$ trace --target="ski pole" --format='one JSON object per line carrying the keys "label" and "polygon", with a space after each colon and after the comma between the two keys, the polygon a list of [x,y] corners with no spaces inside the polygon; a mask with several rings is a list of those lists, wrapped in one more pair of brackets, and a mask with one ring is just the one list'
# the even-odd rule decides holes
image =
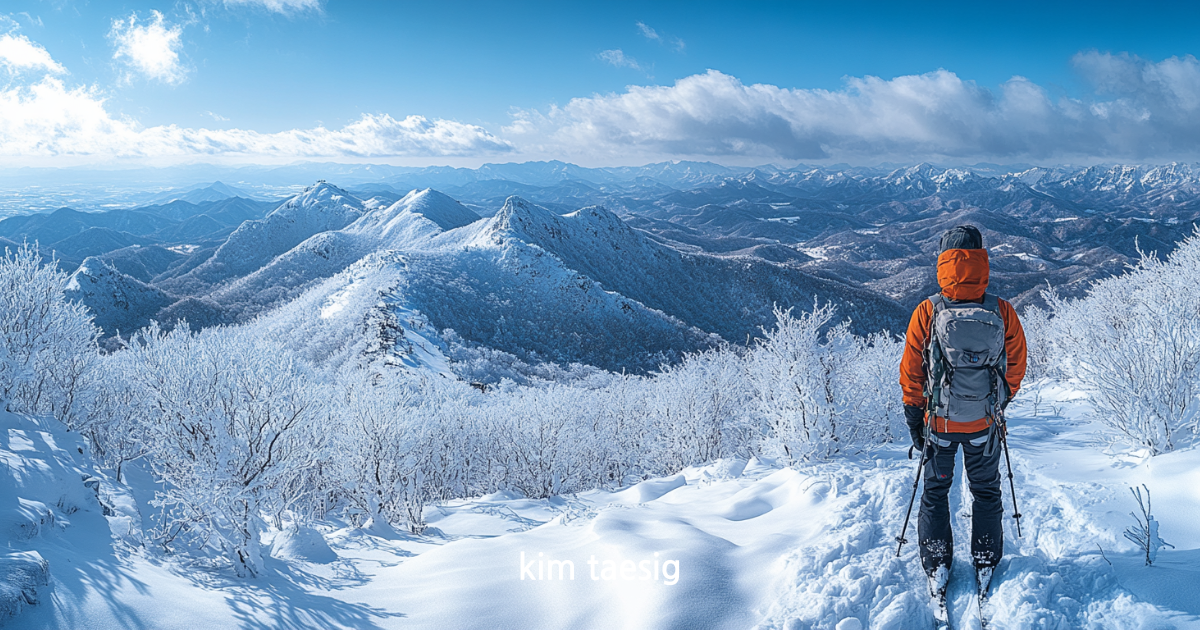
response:
{"label": "ski pole", "polygon": [[1018,509],[1016,496],[1014,479],[1007,441],[1007,430],[1006,425],[1002,425],[1001,439],[1004,449],[1007,470],[1007,474],[1010,484],[1010,491],[1012,498],[1014,509],[1013,516],[1016,522],[1017,533],[1019,538],[1021,537],[1021,528],[1020,521],[1021,515]]}
{"label": "ski pole", "polygon": [[[926,454],[929,446],[930,438],[928,427],[926,427],[925,436],[925,441],[922,447],[920,458],[913,484],[912,491],[902,530],[899,536],[895,537],[898,543],[897,557],[900,557],[903,545],[908,542],[905,536],[910,519],[921,475],[926,458]],[[910,458],[912,452],[910,447]]]}

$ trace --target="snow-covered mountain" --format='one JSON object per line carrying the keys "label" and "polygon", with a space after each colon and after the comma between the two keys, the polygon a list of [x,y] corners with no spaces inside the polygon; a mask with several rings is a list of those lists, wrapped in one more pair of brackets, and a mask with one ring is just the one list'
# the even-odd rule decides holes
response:
{"label": "snow-covered mountain", "polygon": [[179,190],[168,191],[150,200],[149,204],[166,204],[176,201],[183,201],[195,204],[222,200],[237,197],[249,199],[254,197],[249,193],[236,187],[227,185],[220,181],[209,184],[202,184]]}
{"label": "snow-covered mountain", "polygon": [[[310,274],[317,277],[357,257],[361,260],[329,280],[319,284],[269,318],[288,317],[294,326],[297,317],[328,319],[335,313],[344,320],[347,307],[337,306],[366,285],[383,283],[378,277],[388,277],[387,287],[361,309],[349,309],[359,321],[382,314],[367,315],[381,301],[398,320],[407,321],[415,314],[428,319],[430,334],[452,328],[458,337],[534,360],[550,360],[562,363],[584,362],[619,370],[623,366],[647,369],[684,352],[705,347],[716,340],[682,321],[613,292],[605,291],[596,281],[572,269],[539,246],[516,238],[506,238],[509,212],[444,231],[440,225],[453,226],[474,217],[441,193],[425,190],[412,193],[392,207],[367,216],[345,229],[313,237],[263,270],[264,274],[230,286],[245,290],[253,281],[279,287],[281,275],[268,282],[264,272],[311,269],[314,257],[331,263]],[[345,247],[320,250],[318,245],[341,244]],[[511,206],[524,205],[518,199]]]}
{"label": "snow-covered mountain", "polygon": [[452,199],[436,191],[426,189],[412,192],[388,207],[366,210],[353,222],[343,228],[319,232],[274,258],[257,270],[218,288],[209,295],[215,302],[227,305],[235,318],[244,317],[293,298],[314,281],[330,277],[375,251],[405,251],[421,247],[434,235],[478,221],[480,217]]}
{"label": "snow-covered mountain", "polygon": [[218,288],[208,296],[239,319],[294,299],[315,282],[333,276],[372,253],[403,252],[402,303],[426,315],[436,329],[451,329],[465,340],[527,358],[588,363],[614,369],[655,367],[659,361],[711,345],[710,332],[729,340],[744,340],[772,321],[774,305],[810,307],[814,300],[833,300],[859,330],[899,329],[904,321],[899,305],[872,294],[753,257],[724,257],[679,252],[648,237],[602,207],[591,207],[561,216],[518,197],[510,197],[500,211],[485,221],[444,194],[428,190],[414,191],[388,208],[371,210],[343,229],[316,234],[252,273]]}
{"label": "snow-covered mountain", "polygon": [[319,182],[281,205],[262,219],[245,222],[234,231],[208,260],[185,274],[164,282],[163,287],[181,294],[197,294],[220,283],[254,272],[315,234],[340,229],[362,216],[366,210],[360,200],[333,185]]}
{"label": "snow-covered mountain", "polygon": [[492,220],[489,230],[494,240],[514,239],[535,245],[557,256],[564,265],[599,282],[602,286],[732,341],[758,335],[760,327],[770,323],[774,306],[809,308],[814,300],[831,301],[839,306],[841,316],[850,318],[859,330],[900,329],[905,315],[897,304],[865,291],[857,290],[755,257],[723,257],[678,251],[651,239],[603,207],[588,207],[561,217],[518,198],[512,198]]}
{"label": "snow-covered mountain", "polygon": [[164,308],[176,302],[178,298],[128,275],[123,274],[100,258],[90,257],[85,259],[71,276],[65,292],[68,299],[80,302],[88,306],[94,316],[96,324],[108,335],[122,334],[127,335],[143,327]]}

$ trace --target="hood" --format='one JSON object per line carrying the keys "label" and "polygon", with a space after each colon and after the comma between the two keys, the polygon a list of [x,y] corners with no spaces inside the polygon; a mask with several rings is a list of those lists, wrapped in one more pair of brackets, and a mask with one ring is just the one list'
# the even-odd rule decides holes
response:
{"label": "hood", "polygon": [[968,301],[979,300],[984,296],[989,280],[989,263],[987,251],[983,249],[950,249],[941,253],[938,258],[937,273],[938,282],[944,296],[953,300]]}

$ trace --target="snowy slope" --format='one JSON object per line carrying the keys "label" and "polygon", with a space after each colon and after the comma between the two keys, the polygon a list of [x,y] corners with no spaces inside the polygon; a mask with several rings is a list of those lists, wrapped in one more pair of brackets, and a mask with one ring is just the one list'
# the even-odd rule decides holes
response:
{"label": "snowy slope", "polygon": [[[58,421],[36,419],[3,411],[0,405],[0,460],[3,464],[0,476],[0,536],[4,541],[4,548],[0,548],[0,626],[29,627],[21,611],[34,604],[37,612],[49,611],[88,574],[89,568],[104,568],[103,548],[110,543],[109,532],[98,497],[101,480],[93,474],[93,465],[84,441],[78,434],[68,433]],[[89,543],[73,550],[73,543],[82,541]]]}
{"label": "snowy slope", "polygon": [[[898,445],[832,462],[789,469],[763,461],[724,460],[623,489],[535,500],[504,492],[425,508],[431,528],[420,536],[365,531],[334,522],[314,522],[330,549],[310,540],[321,556],[295,552],[297,534],[268,533],[279,556],[257,580],[236,580],[219,570],[159,557],[101,534],[98,507],[73,477],[84,462],[64,432],[26,418],[4,414],[0,450],[11,471],[31,471],[0,491],[6,518],[15,513],[13,495],[39,502],[61,519],[64,504],[80,508],[32,538],[10,539],[10,551],[36,551],[50,562],[50,596],[19,613],[15,628],[214,628],[281,627],[445,629],[674,628],[783,628],[908,630],[931,624],[914,544],[896,559],[895,545],[914,466]],[[1025,536],[1017,538],[1006,518],[1006,550],[989,605],[993,628],[1200,628],[1200,495],[1200,450],[1193,448],[1141,462],[1117,460],[1090,446],[1092,430],[1077,391],[1044,387],[1036,416],[1028,395],[1010,407],[1014,466]],[[1177,548],[1163,550],[1156,565],[1147,568],[1121,534],[1135,506],[1127,487],[1143,483],[1151,487],[1163,536]],[[145,495],[149,481],[132,474],[133,494],[104,482],[102,496],[111,497],[117,513],[107,519],[115,535],[127,531],[136,507],[128,497]],[[959,627],[971,627],[976,615],[969,567],[957,566],[952,577],[950,611]],[[952,493],[958,545],[966,541],[969,494]],[[71,488],[73,498],[63,503],[58,488]],[[51,473],[30,464],[40,458]]]}
{"label": "snowy slope", "polygon": [[347,361],[374,360],[386,365],[423,373],[455,378],[441,349],[441,341],[425,318],[406,303],[405,287],[406,259],[401,253],[371,254],[342,272],[314,286],[287,304],[250,324],[285,347],[291,347],[314,364],[336,366]]}
{"label": "snowy slope", "polygon": [[814,300],[831,301],[839,306],[839,318],[850,318],[857,331],[864,333],[885,329],[902,330],[907,316],[898,304],[870,292],[856,289],[755,258],[730,258],[683,253],[647,238],[604,207],[587,207],[562,217],[514,196],[492,220],[489,230],[493,239],[515,239],[541,248],[555,255],[564,265],[600,283],[605,288],[662,311],[703,330],[721,335],[727,340],[744,340],[747,335],[759,336],[761,327],[773,321],[772,307],[811,309]]}
{"label": "snowy slope", "polygon": [[336,187],[322,182],[307,189],[281,205],[262,219],[243,222],[209,259],[185,275],[163,282],[163,288],[182,294],[198,294],[201,290],[250,273],[262,267],[315,234],[345,227],[361,216],[365,211],[360,200]]}

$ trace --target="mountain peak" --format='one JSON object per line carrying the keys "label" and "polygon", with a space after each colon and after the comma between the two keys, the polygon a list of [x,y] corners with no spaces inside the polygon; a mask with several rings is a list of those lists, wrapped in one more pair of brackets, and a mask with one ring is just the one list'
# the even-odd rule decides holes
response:
{"label": "mountain peak", "polygon": [[92,256],[84,259],[79,268],[71,275],[64,292],[68,299],[79,301],[87,306],[93,315],[95,323],[108,335],[136,330],[146,325],[160,309],[172,303],[175,298],[161,290],[125,274],[100,258]]}
{"label": "mountain peak", "polygon": [[631,229],[620,217],[603,205],[594,205],[582,208],[574,212],[564,216],[564,218],[580,220],[588,224],[607,231],[621,231]]}
{"label": "mountain peak", "polygon": [[117,270],[104,260],[96,256],[87,256],[73,274],[71,282],[76,282],[75,278],[79,276],[86,276],[94,278],[98,278],[107,275],[120,274]]}
{"label": "mountain peak", "polygon": [[394,205],[398,206],[402,204],[412,213],[421,215],[436,224],[443,230],[448,230],[467,225],[481,219],[479,215],[448,195],[431,188],[426,188],[421,190],[413,190]]}
{"label": "mountain peak", "polygon": [[558,217],[549,211],[522,198],[514,195],[507,198],[502,208],[493,218],[490,231],[497,234],[503,233],[510,234],[528,234],[532,228],[554,222]]}
{"label": "mountain peak", "polygon": [[324,180],[319,180],[316,184],[307,187],[274,210],[269,214],[290,213],[297,209],[307,210],[318,209],[328,209],[355,214],[361,214],[363,207],[362,201],[356,197],[335,185],[328,183]]}
{"label": "mountain peak", "polygon": [[352,232],[387,237],[398,237],[408,240],[419,235],[429,236],[433,233],[446,231],[471,224],[482,218],[452,198],[436,190],[426,188],[419,190],[415,189],[391,205],[365,214],[346,230]]}
{"label": "mountain peak", "polygon": [[294,198],[317,199],[344,197],[356,198],[352,195],[339,187],[324,180],[319,180],[314,184],[307,187]]}

